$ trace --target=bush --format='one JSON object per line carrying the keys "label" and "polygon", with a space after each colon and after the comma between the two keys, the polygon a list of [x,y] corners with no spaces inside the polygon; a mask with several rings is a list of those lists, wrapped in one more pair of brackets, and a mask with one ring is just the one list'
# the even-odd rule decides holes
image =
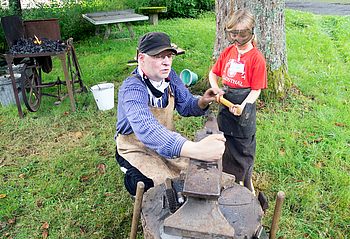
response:
{"label": "bush", "polygon": [[149,6],[147,7],[158,6],[167,6],[167,13],[163,13],[160,17],[164,17],[169,18],[179,17],[184,18],[182,17],[198,18],[199,14],[205,11],[210,11],[214,10],[215,0],[142,0],[138,1],[130,0],[125,0],[125,5],[130,8],[137,9],[140,7],[144,7]]}

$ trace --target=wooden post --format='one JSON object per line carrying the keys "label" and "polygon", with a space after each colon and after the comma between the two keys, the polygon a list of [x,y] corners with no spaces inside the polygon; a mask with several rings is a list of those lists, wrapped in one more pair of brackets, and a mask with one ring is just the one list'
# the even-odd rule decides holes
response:
{"label": "wooden post", "polygon": [[130,239],[134,239],[136,238],[138,222],[141,210],[143,196],[144,188],[145,186],[143,182],[139,181],[137,184],[136,196],[135,198],[133,214],[131,229],[130,235]]}
{"label": "wooden post", "polygon": [[66,55],[67,54],[63,53],[57,56],[60,58],[65,78],[66,85],[68,94],[70,101],[71,108],[72,112],[74,112],[76,111],[74,95],[73,89],[72,85],[73,83],[69,76],[67,67],[66,62]]}
{"label": "wooden post", "polygon": [[105,35],[104,33],[104,38],[105,40],[108,39],[111,33],[111,26],[112,25],[108,24],[106,26]]}
{"label": "wooden post", "polygon": [[271,229],[269,239],[274,239],[276,238],[276,234],[278,229],[278,225],[281,214],[282,209],[282,205],[285,198],[285,194],[283,191],[279,191],[277,194],[276,201],[273,218],[272,221]]}
{"label": "wooden post", "polygon": [[154,14],[150,14],[149,17],[149,22],[153,25],[158,25],[158,13],[152,13]]}
{"label": "wooden post", "polygon": [[125,25],[126,25],[128,30],[130,34],[130,38],[133,39],[134,39],[135,35],[133,31],[132,24],[130,22],[126,22]]}

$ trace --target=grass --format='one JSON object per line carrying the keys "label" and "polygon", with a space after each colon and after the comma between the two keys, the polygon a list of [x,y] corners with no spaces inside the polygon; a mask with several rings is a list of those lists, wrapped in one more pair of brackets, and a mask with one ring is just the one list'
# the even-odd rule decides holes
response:
{"label": "grass", "polygon": [[[350,176],[350,134],[349,67],[350,21],[349,17],[320,16],[287,10],[286,18],[287,45],[289,73],[295,85],[287,99],[282,102],[268,102],[258,111],[257,154],[254,176],[254,182],[258,190],[263,190],[270,201],[270,207],[263,221],[265,225],[270,225],[276,193],[280,190],[287,192],[278,235],[287,238],[348,238],[350,234]],[[77,112],[71,114],[68,98],[58,106],[52,105],[56,99],[45,97],[38,112],[30,113],[25,110],[25,119],[18,119],[16,106],[0,108],[0,238],[44,238],[47,232],[50,238],[128,238],[132,213],[132,201],[123,186],[123,177],[115,162],[114,153],[115,110],[101,112],[97,110],[91,93],[77,95]],[[164,31],[170,34],[173,41],[186,50],[186,54],[175,58],[174,67],[178,73],[185,67],[195,71],[201,80],[205,80],[211,63],[211,55],[215,37],[215,18],[213,14],[208,14],[198,19],[161,20],[158,26],[139,25],[134,28],[137,37],[148,31]],[[104,81],[114,82],[116,89],[133,68],[124,64],[135,55],[136,40],[117,40],[118,36],[105,41],[95,36],[75,44],[85,83],[88,87]],[[176,115],[176,128],[190,139],[203,122],[202,118],[182,118]],[[59,62],[55,61],[53,73],[44,76],[48,81],[62,75]],[[140,226],[138,238],[142,238]]]}

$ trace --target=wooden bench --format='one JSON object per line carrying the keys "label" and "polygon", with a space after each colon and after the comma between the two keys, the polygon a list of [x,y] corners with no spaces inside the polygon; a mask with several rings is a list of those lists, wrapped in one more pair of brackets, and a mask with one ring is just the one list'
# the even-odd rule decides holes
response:
{"label": "wooden bench", "polygon": [[137,10],[142,13],[146,15],[149,15],[149,22],[153,25],[157,25],[158,23],[158,14],[161,13],[166,13],[167,11],[167,7],[141,7]]}
{"label": "wooden bench", "polygon": [[104,38],[107,40],[111,33],[111,29],[113,24],[116,24],[119,30],[121,31],[122,29],[120,24],[123,23],[126,25],[130,34],[130,38],[134,39],[135,35],[133,31],[131,22],[138,21],[144,21],[149,19],[149,17],[140,14],[136,14],[134,10],[132,9],[127,9],[129,10],[115,11],[105,12],[101,12],[82,14],[82,17],[90,22],[96,26],[97,26],[97,30],[96,33],[98,34],[100,33],[99,28],[102,25],[106,25],[106,29],[104,34]]}

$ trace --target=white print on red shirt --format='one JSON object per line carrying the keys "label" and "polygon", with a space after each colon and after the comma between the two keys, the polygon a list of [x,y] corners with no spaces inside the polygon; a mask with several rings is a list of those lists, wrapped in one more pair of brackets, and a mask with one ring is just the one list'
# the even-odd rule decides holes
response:
{"label": "white print on red shirt", "polygon": [[223,80],[232,84],[237,85],[241,87],[243,87],[243,81],[245,81],[246,80],[244,68],[245,68],[245,64],[242,62],[238,61],[234,59],[230,59],[226,64],[224,68]]}

